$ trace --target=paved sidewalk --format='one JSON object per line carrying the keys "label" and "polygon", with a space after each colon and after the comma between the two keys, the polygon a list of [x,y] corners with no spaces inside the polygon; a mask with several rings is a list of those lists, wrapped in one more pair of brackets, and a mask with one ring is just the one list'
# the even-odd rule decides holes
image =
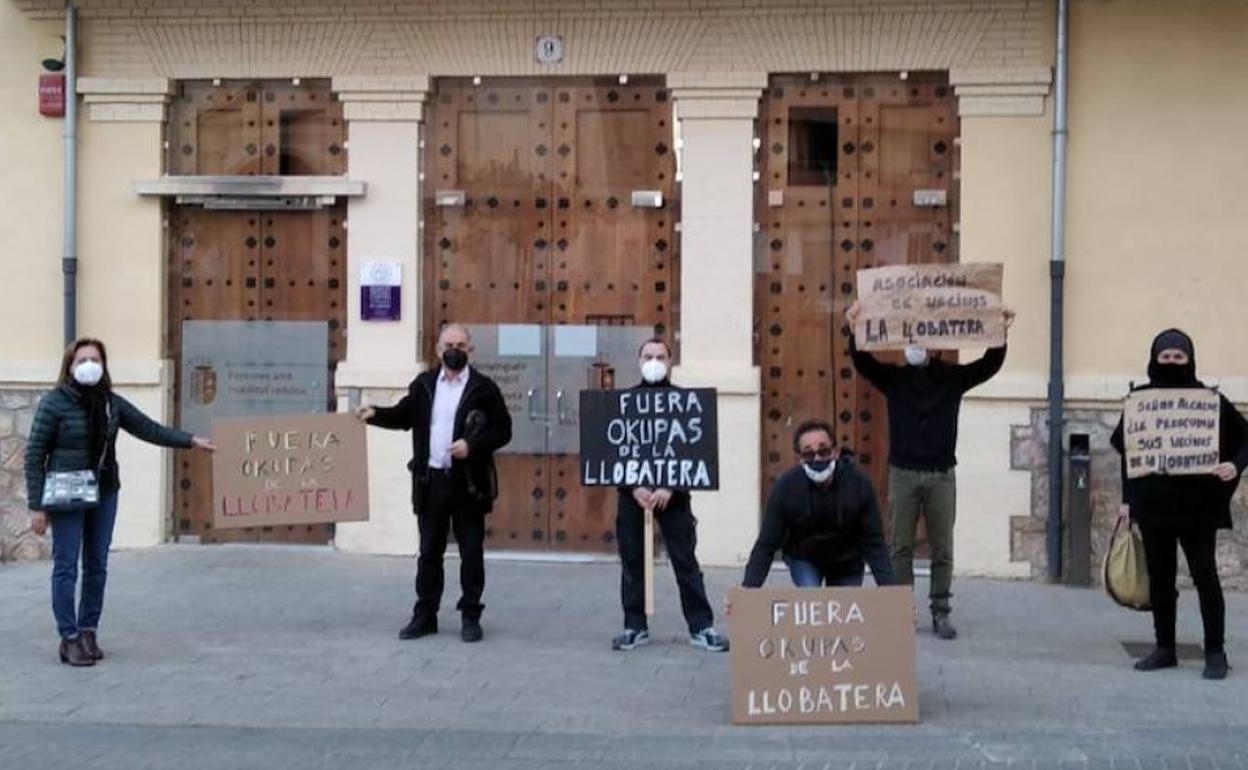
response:
{"label": "paved sidewalk", "polygon": [[[395,637],[410,611],[413,561],[304,548],[171,546],[113,554],[101,642],[109,658],[93,669],[73,670],[59,664],[48,600],[48,563],[0,566],[0,768],[442,768],[834,767],[856,770],[958,770],[977,767],[1130,770],[1248,770],[1248,670],[1218,684],[1202,681],[1198,662],[1150,675],[1135,673],[1119,642],[1149,639],[1149,616],[1116,609],[1100,592],[1022,583],[960,579],[955,585],[960,640],[941,643],[923,626],[919,638],[920,726],[741,728],[728,724],[728,658],[687,646],[670,570],[659,568],[654,644],[630,653],[611,653],[608,642],[621,625],[616,565],[489,562],[484,644],[460,643],[458,618],[444,610],[441,635],[405,643]],[[1248,660],[1248,595],[1227,597],[1231,663]],[[1182,641],[1200,640],[1194,595],[1180,599]],[[708,570],[714,604],[741,577],[738,570]]]}

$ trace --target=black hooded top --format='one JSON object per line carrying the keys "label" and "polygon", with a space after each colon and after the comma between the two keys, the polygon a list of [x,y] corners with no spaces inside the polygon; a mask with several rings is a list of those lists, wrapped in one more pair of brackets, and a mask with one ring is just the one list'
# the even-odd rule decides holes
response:
{"label": "black hooded top", "polygon": [[[1144,526],[1212,526],[1218,528],[1231,528],[1230,501],[1248,461],[1248,422],[1225,396],[1220,395],[1219,460],[1232,462],[1239,472],[1234,480],[1225,483],[1212,475],[1151,475],[1133,479],[1127,477],[1124,443],[1124,426],[1121,418],[1111,437],[1111,445],[1122,455],[1121,470],[1123,502],[1129,505],[1132,518]],[[1167,329],[1153,340],[1148,368],[1149,383],[1136,389],[1173,388],[1206,388],[1196,376],[1194,345],[1189,336],[1177,329]],[[1189,360],[1185,365],[1159,364],[1156,357],[1166,349],[1178,349],[1187,353]]]}

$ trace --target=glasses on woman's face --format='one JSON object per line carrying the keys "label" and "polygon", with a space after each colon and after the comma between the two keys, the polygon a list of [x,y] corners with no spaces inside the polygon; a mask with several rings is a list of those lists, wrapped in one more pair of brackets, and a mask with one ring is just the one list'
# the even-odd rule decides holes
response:
{"label": "glasses on woman's face", "polygon": [[808,462],[819,460],[827,460],[832,458],[834,453],[834,448],[829,445],[822,445],[811,449],[802,450],[799,454],[803,461]]}

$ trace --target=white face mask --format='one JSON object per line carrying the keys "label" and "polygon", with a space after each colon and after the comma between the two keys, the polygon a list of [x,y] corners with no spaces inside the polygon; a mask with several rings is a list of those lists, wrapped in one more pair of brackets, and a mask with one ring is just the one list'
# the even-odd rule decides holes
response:
{"label": "white face mask", "polygon": [[921,366],[927,363],[929,359],[928,351],[920,346],[911,344],[906,346],[904,350],[904,356],[907,363],[913,366]]}
{"label": "white face mask", "polygon": [[832,478],[835,469],[836,461],[832,460],[822,471],[812,469],[811,464],[803,463],[802,467],[805,474],[809,480],[817,484],[823,484]]}
{"label": "white face mask", "polygon": [[84,386],[90,387],[99,383],[103,377],[104,371],[103,366],[97,362],[88,360],[80,363],[73,369],[73,376],[76,382]]}
{"label": "white face mask", "polygon": [[641,372],[643,379],[647,382],[652,384],[664,381],[668,375],[668,366],[663,362],[656,359],[650,359],[645,361],[641,365]]}

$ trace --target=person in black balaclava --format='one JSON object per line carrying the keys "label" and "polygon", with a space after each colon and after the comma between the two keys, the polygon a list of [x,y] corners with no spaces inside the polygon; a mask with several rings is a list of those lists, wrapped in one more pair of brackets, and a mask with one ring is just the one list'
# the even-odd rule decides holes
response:
{"label": "person in black balaclava", "polygon": [[[1231,527],[1229,504],[1243,470],[1248,464],[1248,422],[1224,396],[1220,396],[1219,463],[1209,475],[1150,475],[1132,479],[1127,478],[1123,423],[1121,418],[1110,442],[1122,456],[1123,516],[1130,516],[1139,526],[1144,545],[1150,584],[1150,596],[1156,641],[1155,650],[1134,664],[1137,670],[1149,671],[1177,666],[1175,631],[1178,592],[1175,587],[1177,567],[1177,547],[1182,547],[1198,594],[1204,628],[1205,679],[1225,679],[1229,668],[1224,646],[1225,606],[1216,563],[1217,530]],[[1168,388],[1205,388],[1196,376],[1194,345],[1189,336],[1177,329],[1167,329],[1153,340],[1148,367],[1149,383],[1139,389]]]}
{"label": "person in black balaclava", "polygon": [[412,506],[418,520],[420,539],[416,581],[417,598],[410,621],[399,632],[399,639],[418,639],[438,632],[437,618],[444,586],[444,556],[450,532],[454,533],[461,559],[460,576],[462,595],[457,607],[461,614],[461,639],[472,644],[484,638],[480,620],[483,609],[485,517],[491,511],[498,490],[493,454],[511,441],[512,421],[502,393],[494,381],[468,363],[474,349],[469,331],[460,324],[449,324],[442,328],[437,342],[438,366],[418,375],[409,385],[408,392],[394,407],[362,406],[357,412],[358,418],[380,428],[412,431],[413,458],[408,466],[412,474]]}

